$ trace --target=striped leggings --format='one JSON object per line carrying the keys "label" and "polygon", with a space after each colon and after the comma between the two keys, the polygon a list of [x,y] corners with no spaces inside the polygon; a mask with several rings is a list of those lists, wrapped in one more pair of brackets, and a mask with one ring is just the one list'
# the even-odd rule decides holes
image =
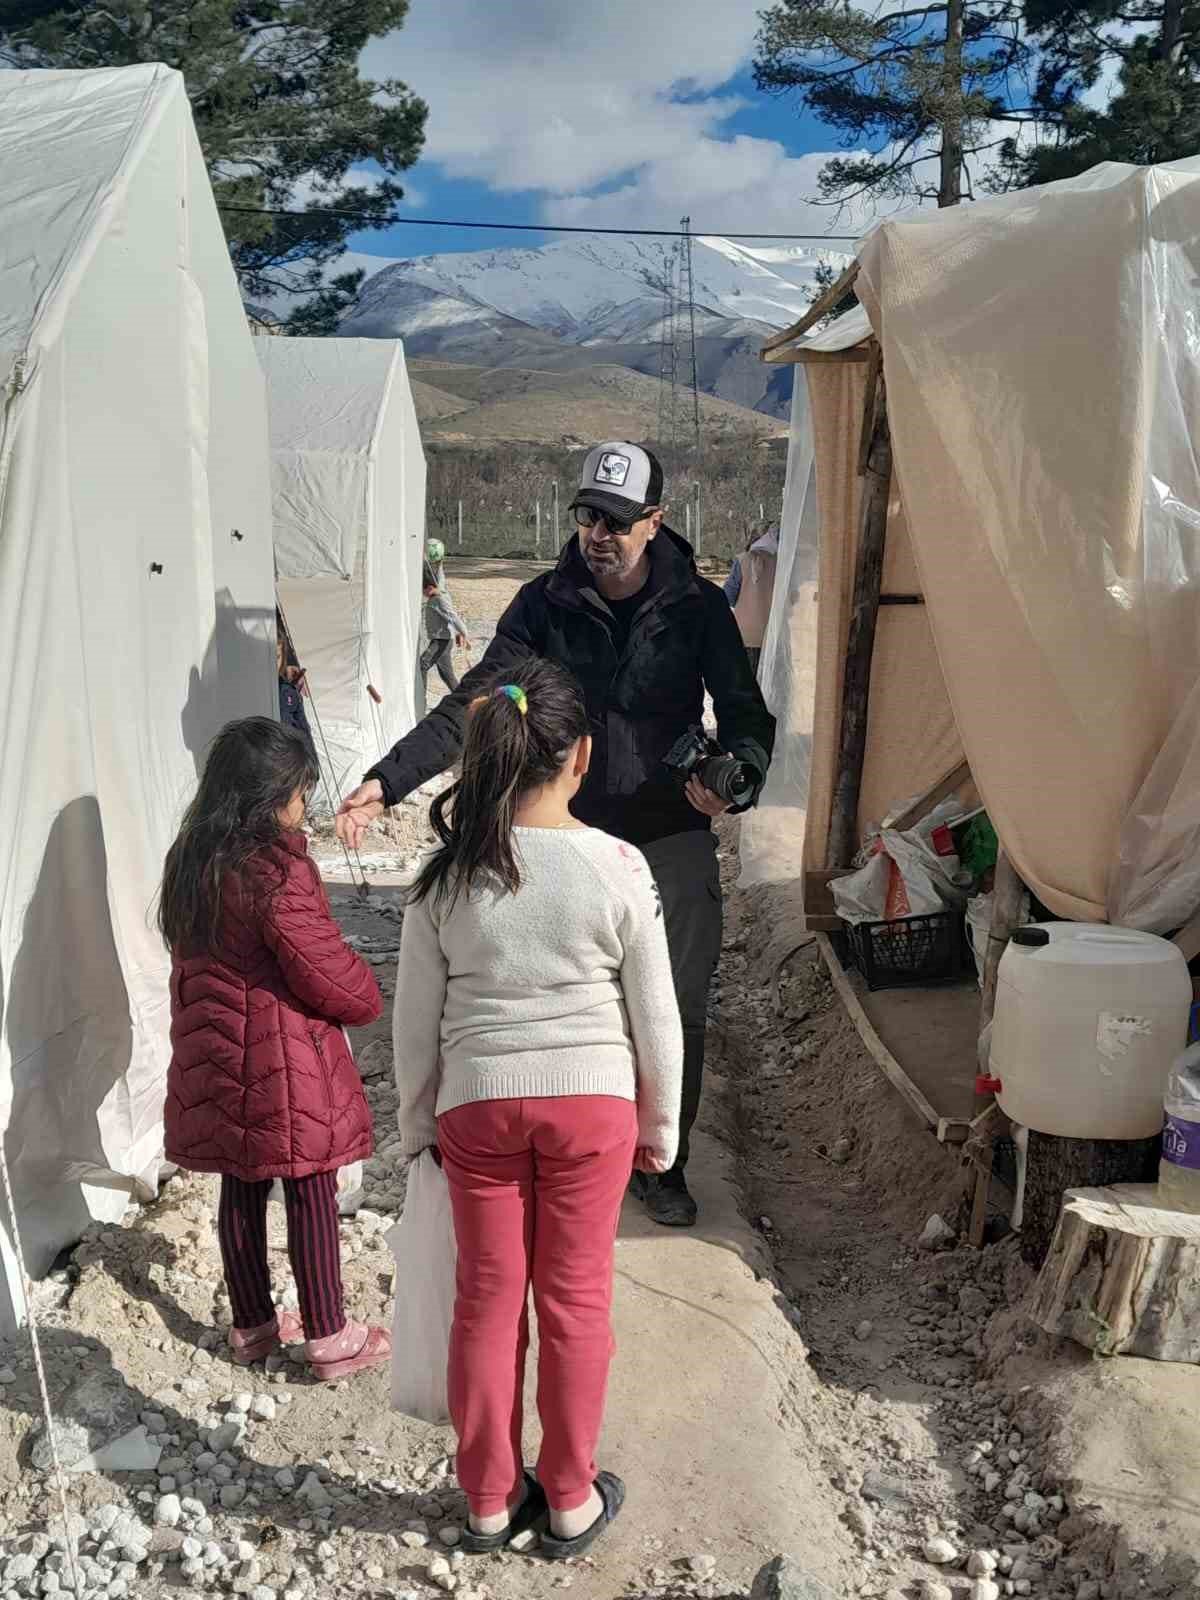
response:
{"label": "striped leggings", "polygon": [[[338,1221],[337,1174],[331,1171],[283,1182],[289,1255],[306,1337],[312,1341],[340,1332],[345,1324]],[[266,1216],[272,1182],[246,1182],[230,1176],[222,1176],[217,1229],[235,1329],[254,1330],[272,1322],[275,1316],[268,1262]]]}

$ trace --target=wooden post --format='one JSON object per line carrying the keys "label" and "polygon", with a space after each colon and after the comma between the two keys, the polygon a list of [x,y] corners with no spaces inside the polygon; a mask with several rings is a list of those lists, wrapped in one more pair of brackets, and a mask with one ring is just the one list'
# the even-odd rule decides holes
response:
{"label": "wooden post", "polygon": [[[998,852],[994,881],[992,913],[983,974],[980,1019],[980,1040],[993,1020],[997,988],[999,964],[1012,935],[1020,921],[1026,888],[1002,847]],[[974,1248],[981,1248],[984,1240],[993,1162],[994,1136],[986,1138],[977,1160],[969,1235],[969,1241]],[[973,1118],[979,1117],[994,1100],[993,1094],[976,1089],[973,1105]]]}
{"label": "wooden post", "polygon": [[870,680],[881,585],[892,474],[892,452],[884,382],[881,375],[876,392],[869,396],[874,405],[874,419],[864,472],[855,583],[843,681],[841,733],[826,858],[829,869],[848,868],[858,847],[857,823],[866,745]]}
{"label": "wooden post", "polygon": [[463,543],[463,508],[462,499],[458,500],[458,545],[461,550]]}

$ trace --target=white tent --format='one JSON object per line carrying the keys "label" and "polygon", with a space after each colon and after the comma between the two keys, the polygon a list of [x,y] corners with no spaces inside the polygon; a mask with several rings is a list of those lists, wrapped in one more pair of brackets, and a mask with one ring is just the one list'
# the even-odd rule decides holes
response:
{"label": "white tent", "polygon": [[425,519],[425,461],[401,343],[392,340],[278,338],[255,341],[267,378],[272,456],[275,555],[280,603],[301,662],[308,671],[312,702],[308,713],[331,798],[336,799],[413,724],[424,699],[416,681]]}
{"label": "white tent", "polygon": [[[268,455],[263,387],[180,75],[156,65],[78,73],[0,72],[0,760],[0,1118],[29,1268],[37,1275],[92,1217],[119,1217],[131,1193],[154,1185],[161,1148],[161,1109],[168,1052],[168,964],[151,915],[161,867],[208,739],[226,717],[275,709]],[[0,1329],[20,1315],[7,1210],[0,1204]]]}

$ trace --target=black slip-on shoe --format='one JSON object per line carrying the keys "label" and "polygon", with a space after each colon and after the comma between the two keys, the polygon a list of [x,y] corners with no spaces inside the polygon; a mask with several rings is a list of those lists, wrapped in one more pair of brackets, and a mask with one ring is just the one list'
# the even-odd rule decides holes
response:
{"label": "black slip-on shoe", "polygon": [[548,1561],[565,1561],[579,1557],[586,1553],[620,1513],[626,1498],[625,1484],[616,1475],[602,1471],[596,1479],[594,1485],[603,1503],[603,1509],[592,1524],[579,1535],[570,1539],[558,1539],[548,1532],[542,1535],[541,1553]]}
{"label": "black slip-on shoe", "polygon": [[469,1523],[461,1534],[458,1548],[469,1554],[489,1554],[506,1548],[514,1538],[544,1522],[548,1516],[548,1507],[544,1490],[531,1474],[525,1473],[526,1495],[506,1528],[495,1534],[478,1534],[471,1530]]}

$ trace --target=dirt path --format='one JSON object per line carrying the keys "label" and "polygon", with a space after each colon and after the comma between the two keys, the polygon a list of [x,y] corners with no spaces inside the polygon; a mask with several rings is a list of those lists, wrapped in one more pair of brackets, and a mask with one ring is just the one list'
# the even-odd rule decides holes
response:
{"label": "dirt path", "polygon": [[[1015,1249],[922,1251],[916,1238],[935,1210],[952,1220],[959,1179],[952,1164],[883,1085],[809,951],[776,967],[764,955],[775,917],[768,902],[731,893],[726,948],[712,1010],[712,1067],[693,1172],[703,1219],[695,1234],[662,1233],[629,1208],[617,1250],[616,1359],[603,1458],[629,1480],[630,1508],[592,1560],[558,1571],[532,1553],[466,1563],[453,1550],[465,1510],[450,1473],[451,1436],[392,1413],[384,1373],[325,1389],[287,1360],[247,1375],[226,1363],[212,1180],[177,1177],[121,1227],[96,1228],[38,1291],[47,1373],[67,1457],[119,1439],[122,1456],[71,1476],[86,1596],[158,1600],[183,1589],[271,1600],[340,1600],[345,1593],[398,1600],[455,1592],[464,1600],[545,1600],[569,1588],[585,1600],[741,1600],[777,1551],[795,1557],[784,1581],[760,1583],[753,1600],[1008,1600],[1194,1600],[1200,1589],[1200,1447],[1194,1371],[1120,1360],[1102,1369],[1038,1337],[1019,1311],[1027,1283]],[[0,1351],[0,1600],[59,1593],[67,1588],[29,1347],[21,1337]],[[355,1315],[387,1316],[392,1290],[386,1232],[403,1204],[395,1145],[389,1016],[354,1041],[380,1137],[357,1216],[343,1225],[347,1286]],[[333,882],[336,911],[391,997],[400,924],[399,893],[385,881],[403,872],[427,832],[420,796],[371,846],[381,865],[367,900]],[[523,573],[450,578],[481,633]],[[272,1207],[272,1260],[290,1301],[281,1216]],[[722,847],[728,888],[736,875],[736,829]]]}

